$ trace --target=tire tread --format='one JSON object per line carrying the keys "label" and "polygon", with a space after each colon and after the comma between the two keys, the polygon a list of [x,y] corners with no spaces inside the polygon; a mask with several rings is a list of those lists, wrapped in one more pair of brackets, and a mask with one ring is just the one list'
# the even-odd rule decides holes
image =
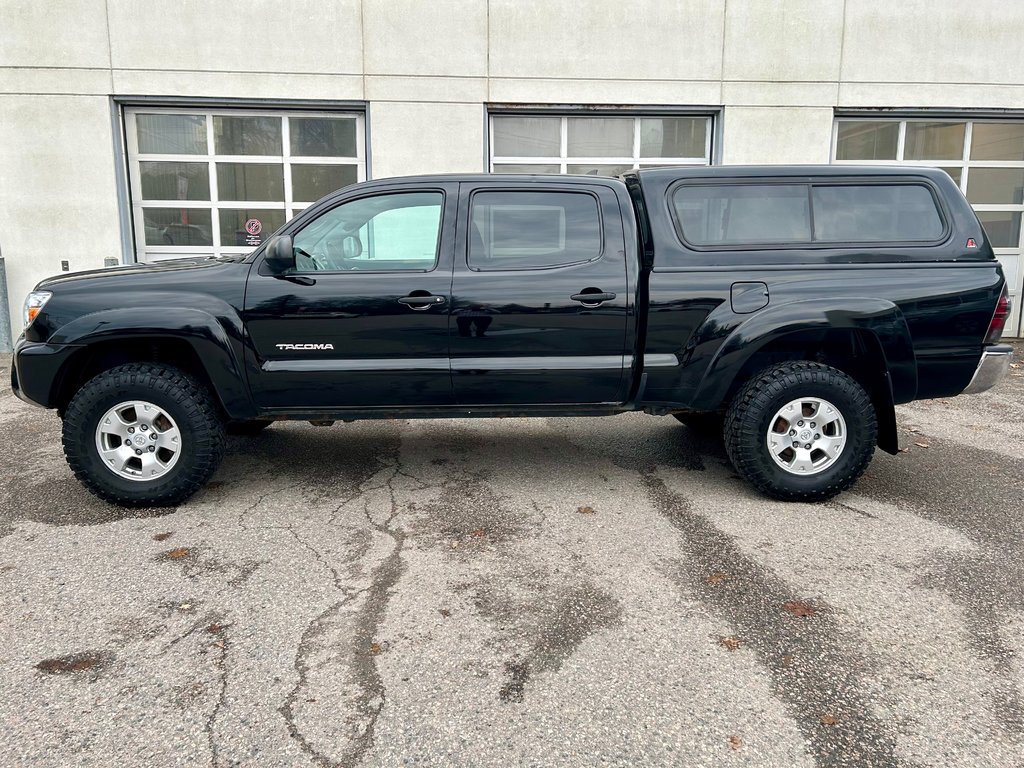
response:
{"label": "tire tread", "polygon": [[[194,494],[215,472],[223,457],[225,442],[223,424],[209,391],[191,376],[172,366],[155,363],[129,363],[106,370],[87,382],[73,397],[63,415],[62,443],[67,462],[78,480],[93,494],[107,501],[125,506],[165,506],[177,504]],[[96,478],[79,447],[83,430],[87,430],[93,409],[103,397],[126,386],[149,388],[169,398],[184,410],[190,423],[200,425],[191,434],[195,462],[176,477],[174,482],[157,490],[148,490],[140,483],[140,493],[129,494]],[[93,436],[87,435],[88,446]]]}
{"label": "tire tread", "polygon": [[[792,361],[771,366],[760,371],[741,387],[728,409],[724,429],[726,453],[737,471],[759,491],[773,498],[790,501],[813,501],[831,498],[852,486],[865,472],[873,453],[877,437],[877,418],[869,396],[855,380],[838,369],[813,361]],[[855,404],[855,412],[843,414],[849,426],[854,419],[866,426],[867,438],[861,445],[849,446],[860,453],[850,462],[844,462],[845,470],[832,476],[826,485],[815,488],[800,488],[780,483],[764,465],[762,460],[773,461],[762,448],[763,439],[758,430],[750,428],[750,422],[767,409],[772,400],[789,388],[806,383],[826,383],[841,388]]]}

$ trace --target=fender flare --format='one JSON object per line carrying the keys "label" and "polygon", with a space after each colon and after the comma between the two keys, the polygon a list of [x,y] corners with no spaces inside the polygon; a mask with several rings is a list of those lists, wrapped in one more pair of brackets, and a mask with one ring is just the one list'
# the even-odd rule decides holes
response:
{"label": "fender flare", "polygon": [[885,365],[880,373],[888,384],[872,393],[879,425],[879,447],[890,452],[898,451],[894,404],[915,398],[918,386],[917,364],[910,331],[902,311],[894,302],[876,298],[850,297],[798,301],[768,308],[751,316],[735,328],[719,347],[701,379],[694,400],[696,409],[714,410],[722,406],[734,381],[751,358],[769,344],[787,336],[810,330],[826,331],[836,329],[856,331],[868,339]]}
{"label": "fender flare", "polygon": [[[192,348],[213,387],[213,393],[230,417],[240,419],[251,417],[256,412],[250,395],[242,362],[244,331],[235,311],[225,304],[221,309],[230,313],[220,317],[207,310],[175,306],[161,306],[158,312],[136,307],[102,310],[81,316],[61,327],[49,338],[47,343],[88,348],[98,343],[121,340],[134,341],[169,339],[184,341]],[[75,365],[73,357],[64,368]],[[58,378],[63,377],[67,371],[62,369]]]}

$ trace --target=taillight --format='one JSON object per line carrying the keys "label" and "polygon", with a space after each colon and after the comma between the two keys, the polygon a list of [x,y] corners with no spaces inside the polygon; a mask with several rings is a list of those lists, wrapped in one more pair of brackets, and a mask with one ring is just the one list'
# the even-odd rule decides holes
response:
{"label": "taillight", "polygon": [[1004,330],[1011,311],[1011,303],[1004,286],[1003,291],[998,301],[992,318],[984,342],[988,344],[997,342]]}

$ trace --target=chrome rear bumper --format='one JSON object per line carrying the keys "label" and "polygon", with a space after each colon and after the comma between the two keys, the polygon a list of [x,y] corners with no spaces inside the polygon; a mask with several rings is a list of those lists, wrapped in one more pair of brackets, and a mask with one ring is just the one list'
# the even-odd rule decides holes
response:
{"label": "chrome rear bumper", "polygon": [[1006,345],[993,345],[984,351],[974,374],[968,386],[964,389],[963,394],[976,394],[989,390],[1007,375],[1012,357],[1013,348]]}

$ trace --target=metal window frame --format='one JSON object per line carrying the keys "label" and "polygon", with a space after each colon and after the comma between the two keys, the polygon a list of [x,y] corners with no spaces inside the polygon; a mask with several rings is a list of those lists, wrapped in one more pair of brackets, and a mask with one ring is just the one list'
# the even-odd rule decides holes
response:
{"label": "metal window frame", "polygon": [[[494,174],[495,165],[558,165],[559,175],[566,174],[568,165],[626,165],[634,169],[644,165],[691,167],[719,164],[720,158],[722,107],[685,107],[665,105],[610,106],[521,104],[487,104],[485,113],[484,167]],[[705,133],[705,153],[703,157],[680,158],[641,157],[639,152],[640,134],[640,120],[646,117],[696,117],[708,119],[709,124]],[[533,117],[560,117],[560,147],[558,157],[529,157],[499,156],[494,154],[493,118],[502,116]],[[568,155],[568,117],[597,117],[632,118],[633,122],[632,156],[596,157]]]}
{"label": "metal window frame", "polygon": [[[150,246],[145,244],[144,232],[140,235],[142,200],[132,198],[132,192],[139,189],[137,176],[140,161],[151,160],[210,163],[211,199],[204,201],[145,201],[146,207],[180,207],[183,202],[211,209],[211,225],[214,242],[219,239],[219,208],[278,208],[280,201],[219,201],[216,196],[216,162],[258,162],[281,163],[287,166],[284,174],[286,219],[301,212],[310,203],[303,201],[291,201],[291,175],[288,169],[293,164],[356,165],[358,182],[372,177],[370,154],[370,122],[369,105],[366,101],[259,99],[131,95],[115,95],[110,98],[111,120],[115,162],[115,173],[121,230],[121,263],[136,263],[139,253],[237,253],[252,250],[244,246]],[[282,156],[216,156],[210,135],[213,120],[207,120],[208,155],[140,155],[134,150],[136,138],[130,130],[130,115],[146,110],[170,113],[249,115],[271,115],[282,119]],[[287,118],[301,116],[353,116],[357,121],[356,158],[312,157],[291,158]]]}

